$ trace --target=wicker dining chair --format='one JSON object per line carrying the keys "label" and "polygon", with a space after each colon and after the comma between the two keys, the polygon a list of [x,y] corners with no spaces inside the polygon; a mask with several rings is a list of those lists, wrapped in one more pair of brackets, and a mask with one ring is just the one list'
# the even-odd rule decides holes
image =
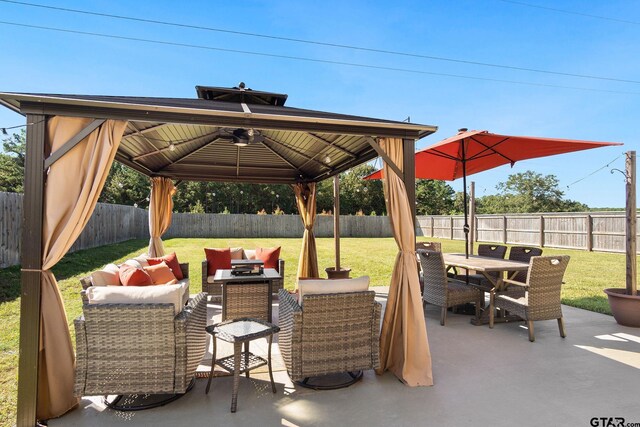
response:
{"label": "wicker dining chair", "polygon": [[489,326],[493,328],[495,308],[500,308],[520,317],[527,322],[529,331],[529,339],[532,343],[535,339],[533,322],[539,320],[548,320],[557,319],[560,335],[563,339],[566,335],[561,306],[561,287],[570,256],[535,256],[530,259],[530,265],[527,278],[525,283],[505,279],[506,284],[524,288],[526,292],[524,296],[516,295],[508,291],[491,296]]}
{"label": "wicker dining chair", "polygon": [[[442,246],[440,242],[416,242],[416,250],[430,250],[440,252],[442,252]],[[421,265],[419,256],[416,252],[416,257],[417,261],[419,276],[420,290],[422,295],[424,288],[424,283],[423,276],[421,272]]]}
{"label": "wicker dining chair", "polygon": [[447,309],[454,306],[471,302],[475,302],[475,311],[476,317],[478,317],[483,293],[478,289],[468,286],[463,282],[453,279],[447,277],[443,256],[441,252],[422,250],[418,250],[424,278],[423,304],[428,303],[436,305],[441,307],[441,319],[440,323],[444,326],[446,321]]}
{"label": "wicker dining chair", "polygon": [[[491,257],[492,258],[504,259],[507,251],[507,246],[502,245],[480,244],[477,251],[479,256]],[[485,292],[489,292],[493,287],[491,284],[483,274],[472,273],[468,275],[469,283],[478,287]],[[457,274],[456,279],[467,281],[466,274]],[[498,278],[499,272],[490,272],[489,275],[494,278],[494,280]]]}
{"label": "wicker dining chair", "polygon": [[[510,250],[508,259],[511,260],[529,263],[531,258],[534,256],[541,256],[544,251],[540,248],[520,246],[512,246]],[[507,275],[513,280],[519,282],[526,282],[527,275],[527,271],[520,271],[516,273],[514,272],[508,272]]]}

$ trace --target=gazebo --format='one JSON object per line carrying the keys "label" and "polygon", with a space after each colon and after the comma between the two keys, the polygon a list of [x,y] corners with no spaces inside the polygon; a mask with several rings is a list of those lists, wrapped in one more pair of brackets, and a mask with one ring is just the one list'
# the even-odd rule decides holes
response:
{"label": "gazebo", "polygon": [[0,93],[0,104],[27,117],[27,146],[22,247],[20,346],[17,426],[35,425],[36,420],[60,416],[78,404],[72,393],[74,355],[61,296],[51,269],[67,252],[90,218],[112,163],[116,160],[152,178],[150,252],[162,253],[161,236],[171,212],[170,203],[174,182],[185,180],[291,184],[296,194],[297,203],[305,229],[298,274],[312,276],[318,274],[313,229],[315,214],[315,183],[379,156],[383,158],[387,177],[384,186],[387,209],[399,251],[394,268],[381,334],[381,371],[390,370],[405,383],[412,386],[432,384],[430,355],[420,297],[415,252],[415,141],[437,131],[433,126],[285,107],[287,95],[250,90],[242,84],[232,89],[196,86],[198,98],[165,98],[18,93]]}

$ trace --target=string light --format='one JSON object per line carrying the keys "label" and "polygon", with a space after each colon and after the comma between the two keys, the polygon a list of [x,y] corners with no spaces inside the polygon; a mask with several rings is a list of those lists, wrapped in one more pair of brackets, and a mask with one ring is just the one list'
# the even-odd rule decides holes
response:
{"label": "string light", "polygon": [[602,170],[610,167],[610,164],[614,162],[623,156],[624,156],[624,152],[603,166],[590,173],[582,178],[579,179],[571,183],[566,186],[568,190],[571,186],[572,186],[584,180]]}

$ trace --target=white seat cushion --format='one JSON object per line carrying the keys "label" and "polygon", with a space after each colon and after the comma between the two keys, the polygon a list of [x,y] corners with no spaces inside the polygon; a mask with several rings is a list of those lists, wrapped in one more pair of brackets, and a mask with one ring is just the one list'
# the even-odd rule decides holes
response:
{"label": "white seat cushion", "polygon": [[302,304],[304,295],[315,294],[345,293],[350,292],[358,292],[368,290],[370,280],[369,276],[361,276],[361,277],[350,279],[313,279],[301,280],[298,282],[299,304]]}
{"label": "white seat cushion", "polygon": [[174,312],[176,315],[181,312],[184,305],[183,302],[184,284],[175,284],[173,285],[137,286],[92,286],[87,289],[86,294],[90,304],[146,304],[169,303],[174,304]]}

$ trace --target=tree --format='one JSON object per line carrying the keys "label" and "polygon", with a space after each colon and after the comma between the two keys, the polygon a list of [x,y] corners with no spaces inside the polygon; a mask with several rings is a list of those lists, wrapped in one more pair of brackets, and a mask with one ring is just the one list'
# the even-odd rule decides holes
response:
{"label": "tree", "polygon": [[487,196],[477,199],[477,213],[519,213],[542,212],[587,211],[589,207],[581,203],[563,198],[564,192],[559,189],[559,181],[555,175],[544,175],[530,171],[509,175],[507,181],[499,183],[495,188],[500,192],[496,195]]}
{"label": "tree", "polygon": [[454,191],[452,187],[443,181],[418,179],[416,182],[416,209],[418,215],[442,215],[451,213],[454,207]]}
{"label": "tree", "polygon": [[0,153],[0,191],[11,192],[24,192],[24,170],[26,147],[26,133],[23,129],[20,134],[13,134],[9,137],[3,140],[3,147],[4,153]]}
{"label": "tree", "polygon": [[128,167],[114,161],[99,199],[100,202],[116,204],[131,205],[136,205],[142,208],[147,208],[149,204],[150,188],[150,182],[149,178]]}

